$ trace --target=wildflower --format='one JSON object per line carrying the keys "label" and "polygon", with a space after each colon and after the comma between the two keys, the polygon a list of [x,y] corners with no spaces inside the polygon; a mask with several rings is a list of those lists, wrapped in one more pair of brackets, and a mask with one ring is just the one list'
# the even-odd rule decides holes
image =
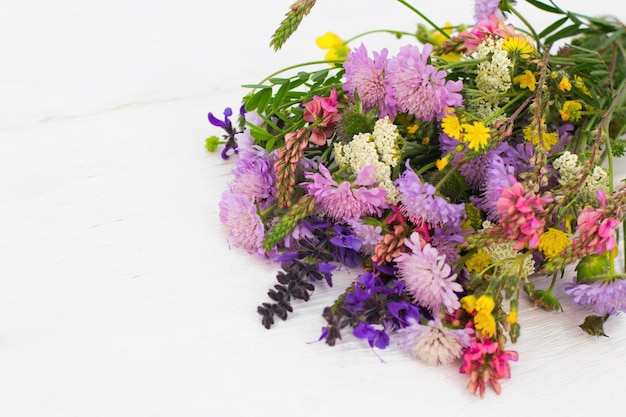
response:
{"label": "wildflower", "polygon": [[375,246],[380,243],[383,239],[381,226],[376,226],[364,223],[361,219],[352,219],[347,221],[348,224],[352,229],[355,235],[361,242],[361,249],[365,254],[373,255]]}
{"label": "wildflower", "polygon": [[510,241],[499,243],[495,243],[487,246],[483,249],[492,257],[493,263],[498,265],[499,274],[513,276],[522,276],[529,277],[535,273],[535,263],[531,256],[525,256],[513,248],[516,242]]}
{"label": "wildflower", "polygon": [[516,311],[510,311],[506,318],[506,321],[509,323],[517,323],[518,321],[518,312]]}
{"label": "wildflower", "polygon": [[470,340],[471,328],[459,329],[451,329],[444,326],[439,318],[428,321],[427,325],[420,324],[415,320],[410,320],[410,325],[398,331],[399,336],[398,345],[404,352],[414,357],[431,366],[446,365],[461,357],[465,348],[469,346]]}
{"label": "wildflower", "polygon": [[401,139],[398,129],[391,121],[388,116],[384,118],[380,119],[375,123],[374,130],[372,134],[376,148],[381,160],[387,165],[394,167],[397,165],[400,160],[400,152],[398,143]]}
{"label": "wildflower", "polygon": [[533,72],[529,70],[525,70],[523,74],[518,75],[514,77],[513,82],[515,84],[519,84],[521,88],[528,88],[532,92],[534,92],[536,88],[536,78]]}
{"label": "wildflower", "polygon": [[304,177],[313,181],[302,184],[309,194],[314,196],[316,204],[322,213],[337,220],[347,220],[356,218],[366,215],[375,214],[380,215],[382,209],[386,208],[385,197],[385,191],[377,187],[366,188],[374,183],[373,166],[368,166],[359,172],[354,182],[345,181],[339,184],[335,181],[326,167],[320,163],[318,168],[320,173],[307,173]]}
{"label": "wildflower", "polygon": [[477,22],[481,20],[489,17],[492,15],[501,20],[506,19],[499,7],[501,0],[476,0],[474,6],[474,17]]}
{"label": "wildflower", "polygon": [[440,171],[441,171],[448,165],[450,157],[447,155],[445,156],[436,160],[435,165],[436,163],[436,168]]}
{"label": "wildflower", "polygon": [[574,87],[581,91],[582,93],[586,95],[591,96],[591,92],[590,91],[586,85],[583,78],[578,75],[574,75]]}
{"label": "wildflower", "polygon": [[448,313],[453,312],[461,306],[455,292],[461,292],[463,288],[456,280],[457,275],[452,273],[451,267],[445,261],[445,256],[440,255],[437,250],[429,244],[422,245],[420,234],[414,232],[409,239],[405,239],[405,246],[409,248],[411,252],[402,253],[395,259],[399,276],[406,285],[406,289],[416,302],[434,312],[438,312],[443,305]]}
{"label": "wildflower", "polygon": [[462,97],[459,93],[462,88],[462,81],[456,81],[446,80],[447,72],[442,70],[438,70],[433,66],[427,63],[428,58],[433,49],[432,44],[425,44],[421,52],[416,45],[408,45],[401,47],[398,55],[389,61],[388,68],[388,76],[391,81],[398,110],[409,113],[424,121],[429,121],[435,117],[441,119],[445,114],[445,110],[449,107],[462,105]]}
{"label": "wildflower", "polygon": [[250,150],[245,149],[239,152],[235,168],[233,171],[234,179],[230,185],[231,190],[235,193],[246,196],[259,205],[262,210],[273,203],[275,190],[274,185],[276,181],[273,164],[264,149],[260,147],[255,147]]}
{"label": "wildflower", "polygon": [[563,77],[559,83],[557,87],[559,90],[564,92],[566,91],[570,91],[572,87],[572,86],[568,78],[567,77]]}
{"label": "wildflower", "polygon": [[535,195],[533,191],[525,191],[522,184],[513,179],[512,181],[513,185],[504,189],[501,196],[496,205],[497,212],[500,217],[500,224],[507,234],[507,238],[515,241],[514,249],[519,250],[526,246],[532,249],[538,245],[539,238],[543,231],[545,220],[542,216],[545,204],[552,202],[552,198],[543,198]]}
{"label": "wildflower", "polygon": [[469,272],[481,272],[487,269],[491,265],[492,259],[491,255],[483,249],[479,248],[471,257],[469,257],[465,264],[465,266]]}
{"label": "wildflower", "polygon": [[428,183],[423,183],[411,168],[407,164],[407,168],[403,173],[396,181],[397,188],[402,202],[402,211],[416,224],[423,221],[430,225],[457,225],[461,223],[461,218],[465,216],[463,204],[452,204],[442,197],[435,195],[436,191],[434,186]]}
{"label": "wildflower", "polygon": [[544,126],[542,126],[541,136],[535,124],[530,124],[523,128],[524,139],[529,142],[536,146],[542,145],[546,151],[550,151],[553,145],[557,143],[558,139],[558,132],[551,132],[549,133],[545,131]]}
{"label": "wildflower", "polygon": [[460,140],[461,138],[461,124],[458,117],[453,114],[449,113],[444,117],[442,118],[441,125],[443,130],[445,134],[452,138]]}
{"label": "wildflower", "polygon": [[229,240],[234,246],[239,247],[251,253],[255,253],[260,257],[264,257],[263,242],[265,231],[264,225],[257,212],[257,208],[250,197],[238,194],[229,189],[223,192],[219,205],[220,211],[219,213],[220,221],[228,227],[229,231]]}
{"label": "wildflower", "polygon": [[498,343],[488,339],[484,340],[474,338],[470,340],[470,345],[464,354],[464,363],[459,372],[469,375],[470,380],[467,386],[468,390],[473,394],[479,393],[482,399],[486,388],[486,384],[490,384],[498,395],[501,391],[499,379],[510,378],[510,369],[509,360],[517,361],[518,355],[516,351],[506,351],[501,348]]}
{"label": "wildflower", "polygon": [[396,102],[393,96],[393,89],[390,81],[386,74],[388,62],[387,58],[388,54],[387,49],[382,49],[380,53],[374,52],[371,59],[366,48],[363,44],[354,51],[349,54],[347,59],[344,63],[345,73],[345,81],[343,88],[351,99],[355,100],[355,90],[363,106],[363,111],[368,112],[376,108],[378,109],[378,117],[383,118],[387,116],[393,118],[396,113]]}
{"label": "wildflower", "polygon": [[[599,255],[616,247],[615,231],[619,226],[619,220],[615,218],[610,217],[604,208],[596,209],[591,207],[587,207],[579,213],[577,221],[577,227],[578,235],[573,242],[574,249],[583,251],[587,254],[595,253]],[[597,192],[604,194],[601,190]]]}
{"label": "wildflower", "polygon": [[476,330],[491,337],[495,334],[496,330],[496,323],[495,319],[491,313],[486,311],[478,311],[473,319]]}
{"label": "wildflower", "polygon": [[492,151],[481,157],[486,161],[486,168],[482,169],[481,173],[484,180],[480,186],[481,191],[479,199],[475,197],[471,200],[477,207],[485,212],[488,220],[497,221],[498,217],[497,208],[497,203],[501,196],[504,189],[512,185],[512,179],[515,172],[514,168],[505,164],[503,158]]}
{"label": "wildflower", "polygon": [[582,109],[582,103],[576,100],[569,100],[564,102],[562,107],[559,111],[560,116],[563,121],[568,121],[570,120],[574,122],[578,121],[581,117],[580,112]]}
{"label": "wildflower", "polygon": [[320,37],[316,38],[316,44],[320,49],[324,49],[328,50],[325,56],[324,60],[345,60],[350,50],[344,41],[338,36],[334,33],[328,32]]}
{"label": "wildflower", "polygon": [[478,152],[487,147],[489,138],[491,137],[491,130],[487,127],[481,121],[477,121],[472,124],[462,124],[462,128],[464,133],[462,140],[469,144],[468,148]]}
{"label": "wildflower", "polygon": [[568,234],[560,230],[554,228],[550,228],[539,237],[538,249],[542,251],[546,258],[552,258],[557,256],[567,247],[571,245],[571,243]]}
{"label": "wildflower", "polygon": [[610,314],[614,315],[621,311],[626,313],[626,279],[613,279],[599,280],[589,284],[566,284],[565,289],[566,293],[573,296],[572,303],[580,305],[587,305],[591,307],[600,315]]}
{"label": "wildflower", "polygon": [[510,37],[505,39],[503,43],[503,49],[508,52],[512,55],[516,55],[524,59],[528,58],[535,53],[535,49],[526,39],[519,37]]}
{"label": "wildflower", "polygon": [[314,96],[312,100],[303,104],[304,110],[303,119],[312,124],[310,128],[311,135],[308,140],[313,143],[319,146],[325,145],[327,140],[334,132],[336,124],[341,117],[336,106],[337,100],[337,92],[334,88],[329,97],[325,98]]}
{"label": "wildflower", "polygon": [[[210,123],[214,126],[222,128],[227,134],[223,135],[225,141],[225,146],[221,154],[223,159],[229,159],[228,151],[233,150],[234,154],[238,152],[237,147],[236,134],[239,132],[234,128],[230,119],[233,113],[232,109],[228,107],[223,110],[224,120],[221,120],[214,116],[212,112],[208,112],[208,119]],[[242,111],[243,113],[243,106]]]}

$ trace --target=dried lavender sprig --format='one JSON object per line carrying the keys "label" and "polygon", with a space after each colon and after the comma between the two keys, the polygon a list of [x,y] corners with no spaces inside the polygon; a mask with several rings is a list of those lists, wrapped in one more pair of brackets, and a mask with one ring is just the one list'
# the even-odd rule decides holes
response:
{"label": "dried lavender sprig", "polygon": [[284,15],[286,16],[274,33],[270,42],[270,46],[276,51],[280,49],[286,41],[297,29],[302,21],[303,17],[307,15],[315,4],[316,0],[297,0],[290,8],[290,10]]}

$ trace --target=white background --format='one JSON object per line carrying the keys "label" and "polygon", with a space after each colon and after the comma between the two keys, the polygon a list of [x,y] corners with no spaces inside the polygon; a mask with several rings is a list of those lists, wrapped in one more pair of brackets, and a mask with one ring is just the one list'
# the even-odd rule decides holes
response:
{"label": "white background", "polygon": [[[432,369],[403,355],[393,346],[376,354],[365,343],[345,333],[344,341],[334,348],[315,342],[324,323],[320,313],[359,271],[337,273],[334,288],[318,287],[310,303],[297,303],[295,314],[269,331],[262,327],[255,306],[267,300],[266,290],[274,284],[277,266],[228,247],[225,228],[218,222],[218,202],[234,164],[204,150],[204,138],[221,132],[207,123],[206,112],[239,107],[243,84],[256,82],[283,66],[324,57],[313,41],[328,30],[346,38],[377,27],[413,31],[417,17],[397,2],[368,0],[320,1],[282,50],[274,54],[267,43],[292,1],[143,0],[95,2],[69,0],[56,2],[4,0],[0,18],[0,416],[217,416],[424,415],[428,412],[474,416],[514,411],[520,415],[623,415],[626,404],[624,370],[626,363],[626,324],[623,315],[610,319],[605,328],[610,338],[589,337],[577,328],[588,311],[570,306],[570,298],[563,297],[564,313],[546,313],[523,303],[520,314],[523,335],[514,347],[520,356],[499,397],[490,391],[482,401],[465,391],[466,376],[459,374],[457,365]],[[415,2],[435,22],[472,23],[472,1]],[[617,13],[611,1],[567,1],[566,8],[592,14]],[[387,46],[393,51],[405,42],[383,35],[365,40],[370,50]],[[552,15],[527,14],[540,29],[551,23]]]}

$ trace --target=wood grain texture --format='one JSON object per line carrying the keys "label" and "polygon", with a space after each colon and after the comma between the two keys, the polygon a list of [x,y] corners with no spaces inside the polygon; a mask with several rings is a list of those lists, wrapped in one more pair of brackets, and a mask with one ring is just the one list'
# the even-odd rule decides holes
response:
{"label": "wood grain texture", "polygon": [[[465,416],[510,412],[547,415],[622,414],[626,404],[623,372],[626,354],[626,321],[619,315],[605,325],[609,338],[588,337],[577,327],[587,312],[570,306],[564,296],[564,313],[545,313],[523,303],[520,313],[522,335],[516,346],[521,360],[512,365],[513,380],[504,382],[500,398],[489,392],[483,401],[468,395],[457,365],[432,369],[408,358],[394,348],[376,353],[349,335],[334,349],[316,342],[323,321],[320,314],[359,271],[339,271],[334,288],[318,287],[310,303],[299,303],[290,319],[267,332],[261,325],[255,310],[275,281],[276,265],[227,246],[227,232],[218,220],[218,202],[234,164],[204,150],[204,137],[219,133],[206,122],[206,112],[238,105],[244,83],[256,82],[274,70],[321,55],[312,40],[329,29],[347,37],[369,28],[396,27],[412,30],[415,18],[392,0],[380,14],[381,1],[319,2],[296,35],[275,55],[267,44],[290,1],[267,10],[267,3],[250,0],[226,2],[111,1],[100,4],[71,0],[60,3],[10,1],[0,18],[0,90],[0,325],[0,416],[295,416],[413,414],[464,412]],[[471,21],[471,8],[466,1],[454,0],[448,5],[425,5],[424,11],[436,21]],[[567,7],[584,12],[614,11],[608,0],[594,2],[568,1]],[[372,38],[372,48],[399,44],[389,37]]]}

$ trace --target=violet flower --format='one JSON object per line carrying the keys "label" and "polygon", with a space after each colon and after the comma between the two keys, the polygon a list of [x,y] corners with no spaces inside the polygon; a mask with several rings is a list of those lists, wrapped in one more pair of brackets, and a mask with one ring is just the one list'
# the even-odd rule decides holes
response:
{"label": "violet flower", "polygon": [[[228,107],[223,110],[224,120],[221,120],[214,116],[212,112],[208,112],[208,119],[211,124],[217,127],[224,129],[226,133],[223,137],[226,141],[225,146],[221,154],[223,159],[228,159],[229,157],[228,153],[231,149],[235,154],[238,152],[237,147],[236,134],[239,133],[233,126],[231,120],[230,122],[230,117],[233,113],[231,108]],[[243,105],[240,110],[242,117],[244,112],[245,111]]]}

